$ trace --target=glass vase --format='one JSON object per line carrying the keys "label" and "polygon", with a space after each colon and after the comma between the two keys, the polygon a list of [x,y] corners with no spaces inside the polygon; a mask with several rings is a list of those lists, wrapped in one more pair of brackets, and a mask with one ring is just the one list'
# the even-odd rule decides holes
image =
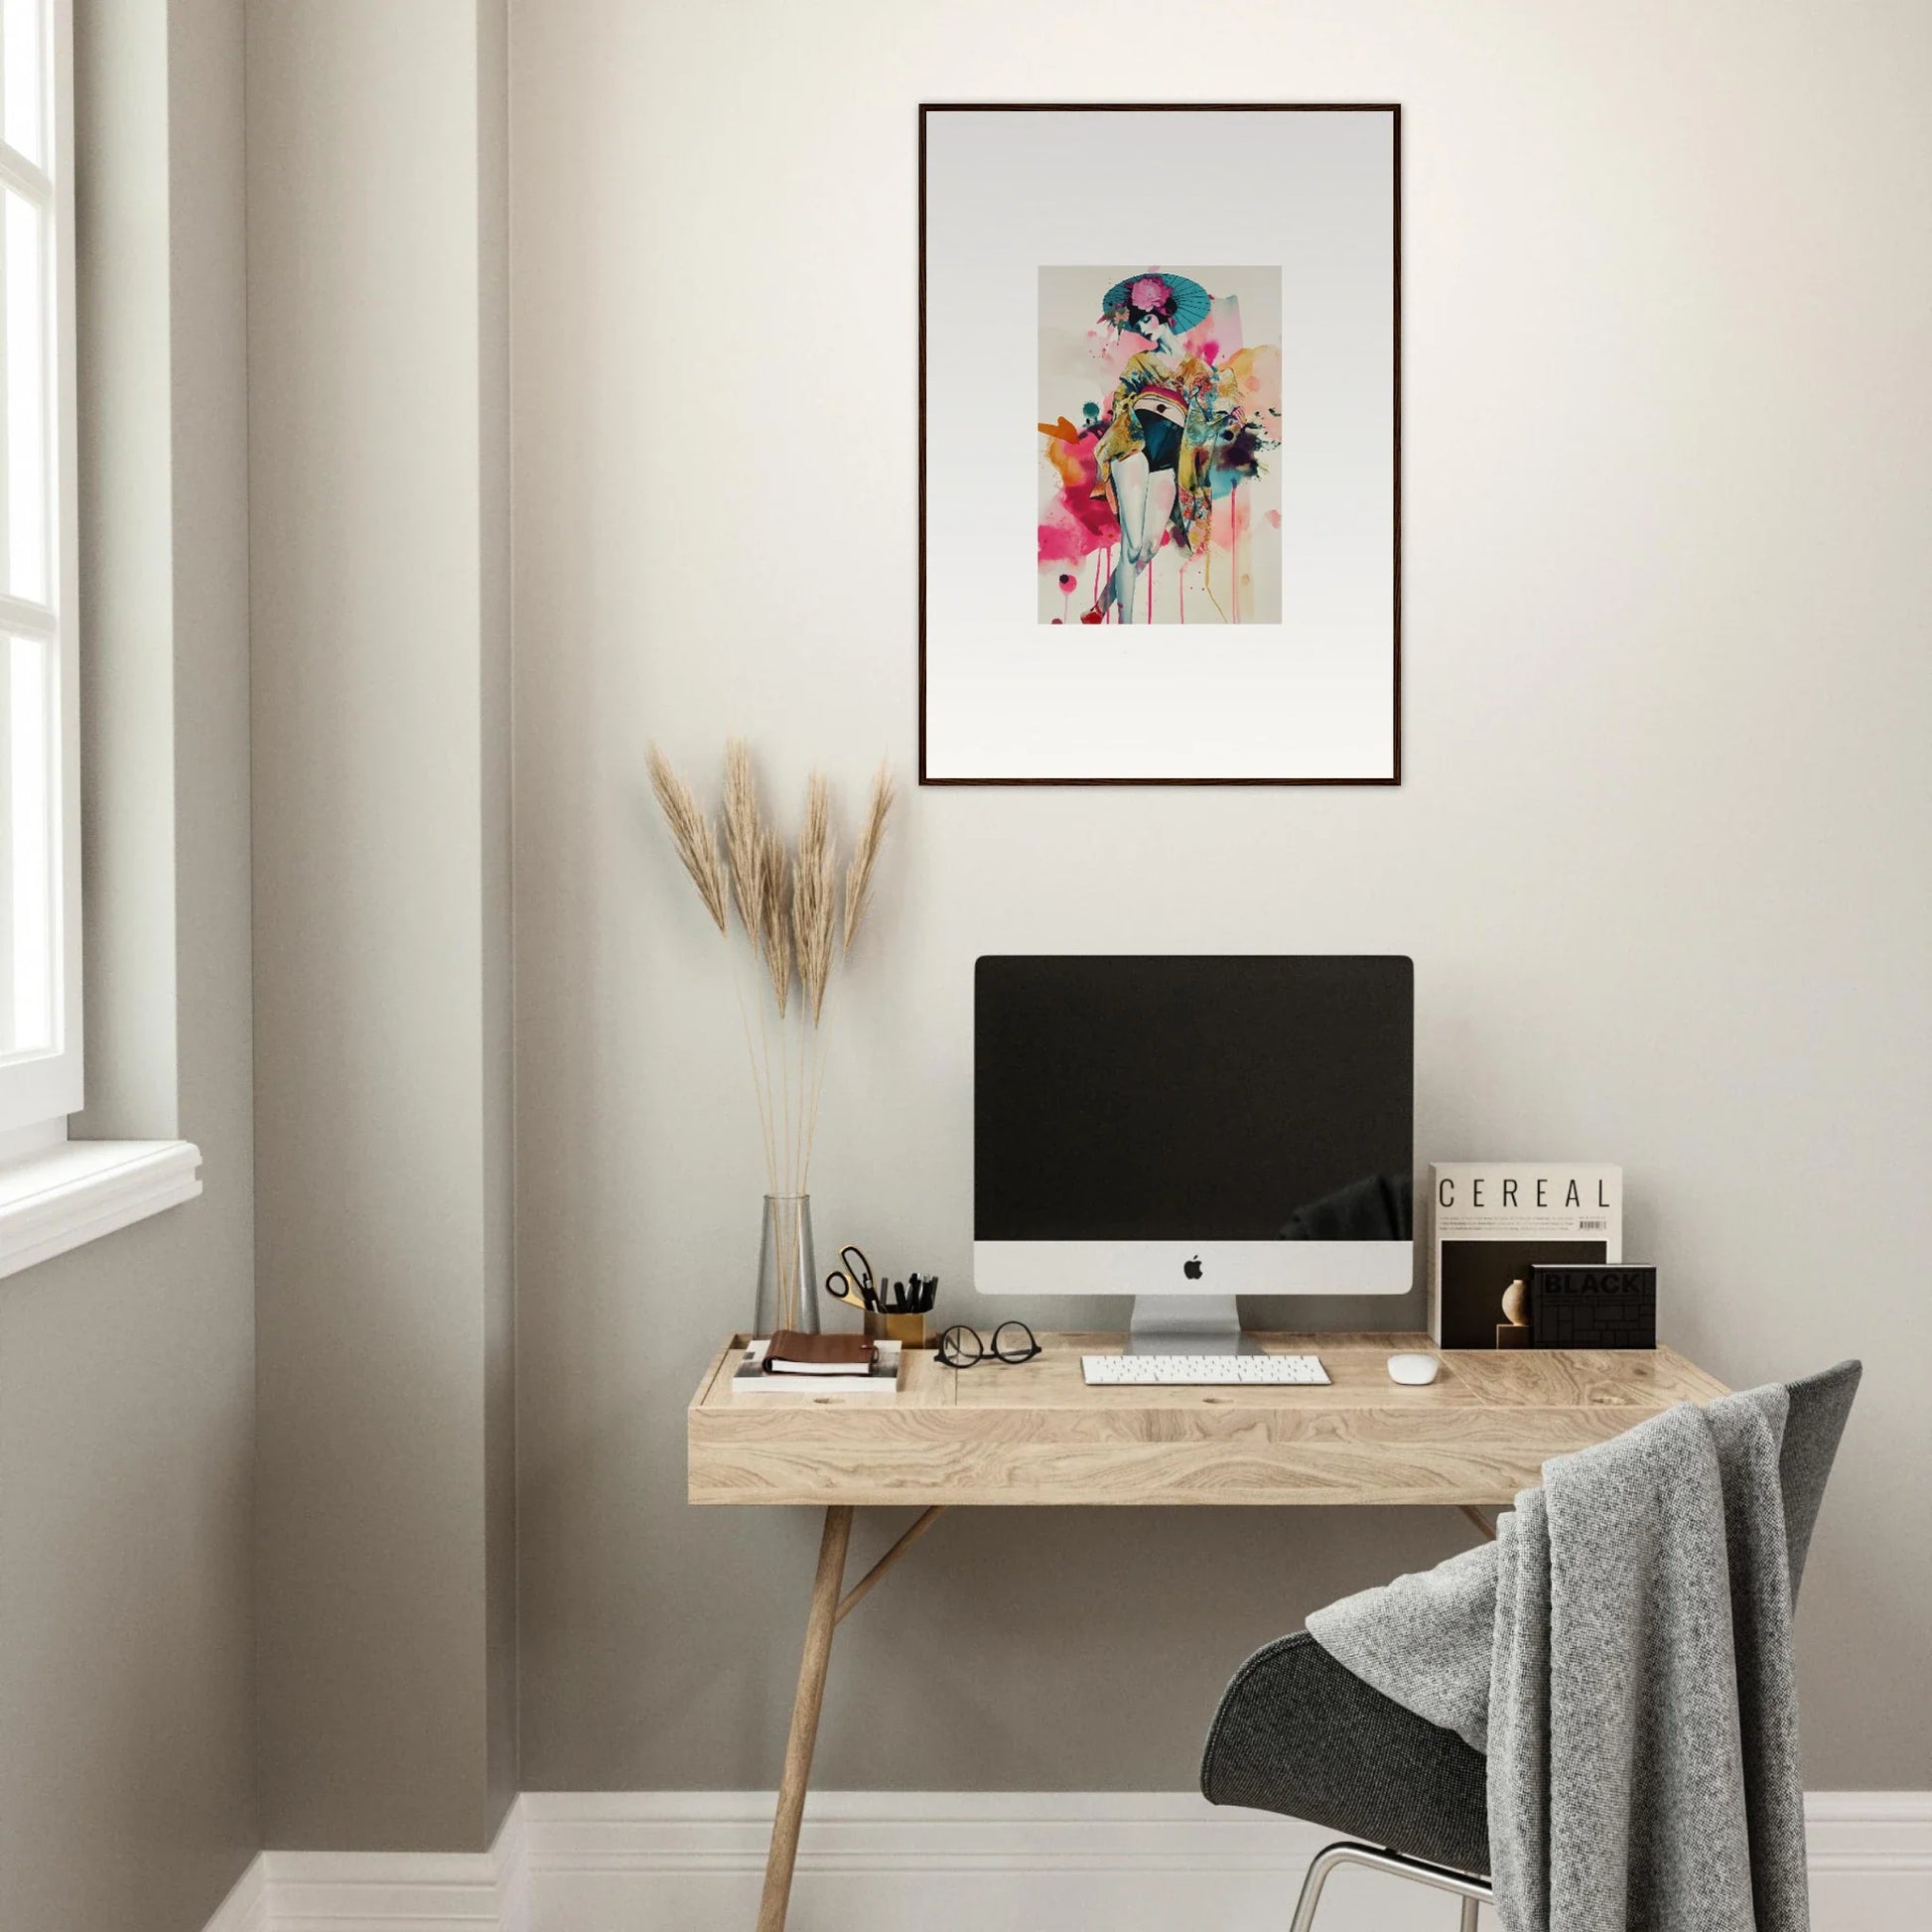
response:
{"label": "glass vase", "polygon": [[782,1327],[809,1333],[820,1332],[820,1321],[809,1194],[765,1195],[753,1333],[757,1337],[768,1337]]}

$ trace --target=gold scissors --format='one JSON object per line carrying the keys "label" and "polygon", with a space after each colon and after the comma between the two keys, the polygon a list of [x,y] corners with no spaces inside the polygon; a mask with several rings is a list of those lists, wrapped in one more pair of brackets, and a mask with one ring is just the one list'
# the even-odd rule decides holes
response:
{"label": "gold scissors", "polygon": [[842,1267],[828,1276],[824,1285],[826,1293],[834,1299],[869,1312],[876,1311],[878,1302],[874,1273],[867,1257],[855,1246],[849,1245],[841,1249],[839,1259]]}

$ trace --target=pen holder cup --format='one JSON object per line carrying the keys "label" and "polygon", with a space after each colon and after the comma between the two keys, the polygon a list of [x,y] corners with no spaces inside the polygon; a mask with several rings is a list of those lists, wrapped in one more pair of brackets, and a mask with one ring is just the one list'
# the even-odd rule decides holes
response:
{"label": "pen holder cup", "polygon": [[867,1336],[876,1340],[884,1339],[897,1341],[908,1348],[923,1348],[926,1344],[926,1318],[924,1312],[899,1314],[868,1311],[864,1317],[864,1330]]}

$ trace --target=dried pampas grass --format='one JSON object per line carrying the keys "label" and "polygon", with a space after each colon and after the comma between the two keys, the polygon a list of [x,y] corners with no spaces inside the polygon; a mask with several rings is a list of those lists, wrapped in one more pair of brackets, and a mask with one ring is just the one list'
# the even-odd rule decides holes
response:
{"label": "dried pampas grass", "polygon": [[815,1026],[820,1023],[834,955],[837,926],[837,879],[830,823],[829,790],[822,773],[814,772],[808,783],[805,818],[793,867],[792,920],[799,982]]}
{"label": "dried pampas grass", "polygon": [[790,919],[790,871],[783,843],[767,826],[761,833],[760,873],[761,893],[759,941],[780,1022],[787,1014],[793,971]]}
{"label": "dried pampas grass", "polygon": [[726,854],[734,897],[745,931],[756,941],[763,918],[763,842],[761,816],[748,742],[740,739],[727,741],[723,808]]}
{"label": "dried pampas grass", "polygon": [[[807,782],[803,820],[795,848],[790,850],[764,814],[748,743],[738,738],[726,743],[721,836],[690,787],[653,745],[647,754],[651,786],[681,860],[714,923],[728,938],[733,905],[770,996],[768,1008],[755,978],[754,994],[759,1004],[758,1042],[754,1043],[747,1015],[746,1037],[759,1090],[770,1189],[775,1195],[805,1191],[823,1079],[822,1035],[835,964],[849,952],[870,908],[874,875],[896,792],[886,764],[876,772],[865,816],[844,871],[843,906],[840,902],[839,839],[833,824],[830,785],[816,769]],[[789,1016],[798,1012],[796,1092],[786,1040]],[[778,1034],[775,1066],[768,1018],[775,1011]]]}
{"label": "dried pampas grass", "polygon": [[715,832],[688,785],[653,745],[648,753],[648,768],[651,786],[670,829],[676,851],[721,935],[728,931],[725,876],[718,852]]}
{"label": "dried pampas grass", "polygon": [[894,782],[883,760],[875,775],[868,811],[855,846],[847,873],[843,934],[843,948],[849,952],[870,907],[873,875],[896,794]]}

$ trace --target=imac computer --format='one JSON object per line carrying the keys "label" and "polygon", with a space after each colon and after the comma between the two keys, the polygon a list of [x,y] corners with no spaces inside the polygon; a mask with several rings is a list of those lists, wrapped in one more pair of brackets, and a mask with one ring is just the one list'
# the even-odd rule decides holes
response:
{"label": "imac computer", "polygon": [[974,1267],[977,1290],[997,1295],[1134,1295],[1130,1348],[1166,1353],[1232,1354],[1242,1345],[1235,1295],[1402,1294],[1412,1286],[1413,963],[1405,956],[984,956],[976,963]]}

